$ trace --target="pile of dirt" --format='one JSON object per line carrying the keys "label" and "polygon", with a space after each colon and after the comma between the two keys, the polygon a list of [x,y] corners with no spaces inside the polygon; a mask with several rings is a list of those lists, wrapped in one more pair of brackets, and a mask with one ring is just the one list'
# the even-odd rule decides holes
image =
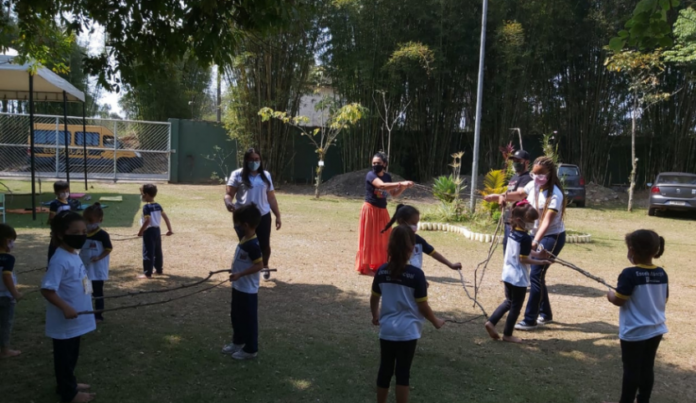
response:
{"label": "pile of dirt", "polygon": [[[328,181],[322,184],[321,193],[351,198],[363,198],[365,195],[365,178],[370,169],[355,171],[333,177]],[[420,184],[426,187],[417,186],[405,191],[402,198],[407,199],[432,199],[432,194],[430,190],[432,183]],[[397,174],[390,172],[393,182],[404,181],[407,180]]]}
{"label": "pile of dirt", "polygon": [[590,183],[586,185],[586,199],[589,204],[596,205],[620,203],[626,203],[629,196],[625,193],[621,193],[594,183]]}

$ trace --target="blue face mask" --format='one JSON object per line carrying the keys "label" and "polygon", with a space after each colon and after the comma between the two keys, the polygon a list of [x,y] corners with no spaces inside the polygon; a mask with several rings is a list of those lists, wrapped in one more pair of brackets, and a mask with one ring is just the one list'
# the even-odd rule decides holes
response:
{"label": "blue face mask", "polygon": [[260,162],[258,161],[249,161],[248,164],[248,168],[252,171],[256,171],[258,170],[260,166]]}

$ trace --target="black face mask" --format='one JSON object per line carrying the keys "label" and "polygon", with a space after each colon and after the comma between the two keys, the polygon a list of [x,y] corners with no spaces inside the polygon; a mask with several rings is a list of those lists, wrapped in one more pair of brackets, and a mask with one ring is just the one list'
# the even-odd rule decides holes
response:
{"label": "black face mask", "polygon": [[513,162],[513,167],[516,172],[520,173],[524,172],[525,168],[525,163],[521,162]]}
{"label": "black face mask", "polygon": [[384,170],[384,166],[382,165],[373,165],[372,168],[373,172],[375,172],[377,174],[381,173]]}
{"label": "black face mask", "polygon": [[63,242],[70,247],[76,249],[82,249],[82,248],[86,242],[88,236],[84,235],[65,235],[63,238]]}

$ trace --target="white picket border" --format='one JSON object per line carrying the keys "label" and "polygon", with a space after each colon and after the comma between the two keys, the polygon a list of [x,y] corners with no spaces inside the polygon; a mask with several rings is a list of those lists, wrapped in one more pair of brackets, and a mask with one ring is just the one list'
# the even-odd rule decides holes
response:
{"label": "white picket border", "polygon": [[[433,231],[441,231],[455,233],[463,236],[467,239],[474,241],[486,243],[491,243],[493,240],[493,235],[473,232],[467,228],[462,226],[443,223],[427,222],[420,221],[418,225],[418,230]],[[566,235],[566,243],[592,243],[592,238],[590,234],[584,234],[580,235]],[[495,242],[502,243],[503,235],[498,235]]]}

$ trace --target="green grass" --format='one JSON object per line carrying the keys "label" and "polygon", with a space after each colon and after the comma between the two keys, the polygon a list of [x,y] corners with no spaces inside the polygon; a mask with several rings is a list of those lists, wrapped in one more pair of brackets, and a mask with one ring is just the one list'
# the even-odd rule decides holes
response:
{"label": "green grass", "polygon": [[[105,314],[106,323],[84,337],[77,372],[78,380],[92,384],[99,402],[374,402],[374,387],[379,357],[377,328],[371,325],[368,302],[371,279],[356,275],[353,268],[357,238],[356,233],[361,201],[334,199],[313,201],[311,196],[279,194],[284,227],[273,234],[271,266],[280,270],[260,289],[260,356],[253,362],[236,362],[218,352],[230,338],[228,285],[168,304]],[[548,276],[557,323],[533,334],[518,333],[532,342],[520,347],[489,340],[479,320],[466,325],[449,324],[437,332],[427,323],[412,367],[412,402],[595,403],[619,398],[621,371],[617,309],[606,301],[602,287],[570,270],[553,266]],[[569,228],[592,234],[597,243],[566,246],[561,257],[612,282],[626,265],[623,233],[642,227],[653,228],[667,238],[667,252],[661,261],[670,275],[669,333],[658,351],[654,402],[681,403],[696,395],[696,342],[693,315],[696,293],[692,271],[696,224],[690,217],[655,218],[614,210],[568,209],[566,221]],[[134,281],[141,265],[141,247],[138,240],[115,242],[107,294],[158,288],[199,280],[209,271],[229,267],[236,242],[222,199],[224,187],[162,185],[157,199],[172,219],[175,235],[164,240],[166,279],[145,283]],[[13,345],[24,352],[20,358],[0,361],[2,377],[2,402],[56,402],[50,340],[43,335],[44,302],[38,293],[31,293],[17,305]],[[456,274],[426,257],[424,269],[430,283],[430,304],[439,316],[468,320],[479,313],[465,296]],[[450,260],[463,262],[465,279],[472,280],[475,264],[484,258],[488,245],[466,240],[456,234],[424,232],[423,236]],[[16,254],[19,272],[45,263],[47,228],[30,224],[20,228]],[[481,301],[490,314],[502,299],[500,276],[503,252],[497,251],[481,288]],[[139,214],[136,205],[106,211],[105,226],[111,233],[134,233]],[[94,192],[136,197],[138,185],[95,184]],[[167,298],[156,295],[107,300],[107,307]],[[41,272],[19,275],[22,290],[26,293],[39,285]],[[11,223],[25,223],[25,217],[9,216]]]}

